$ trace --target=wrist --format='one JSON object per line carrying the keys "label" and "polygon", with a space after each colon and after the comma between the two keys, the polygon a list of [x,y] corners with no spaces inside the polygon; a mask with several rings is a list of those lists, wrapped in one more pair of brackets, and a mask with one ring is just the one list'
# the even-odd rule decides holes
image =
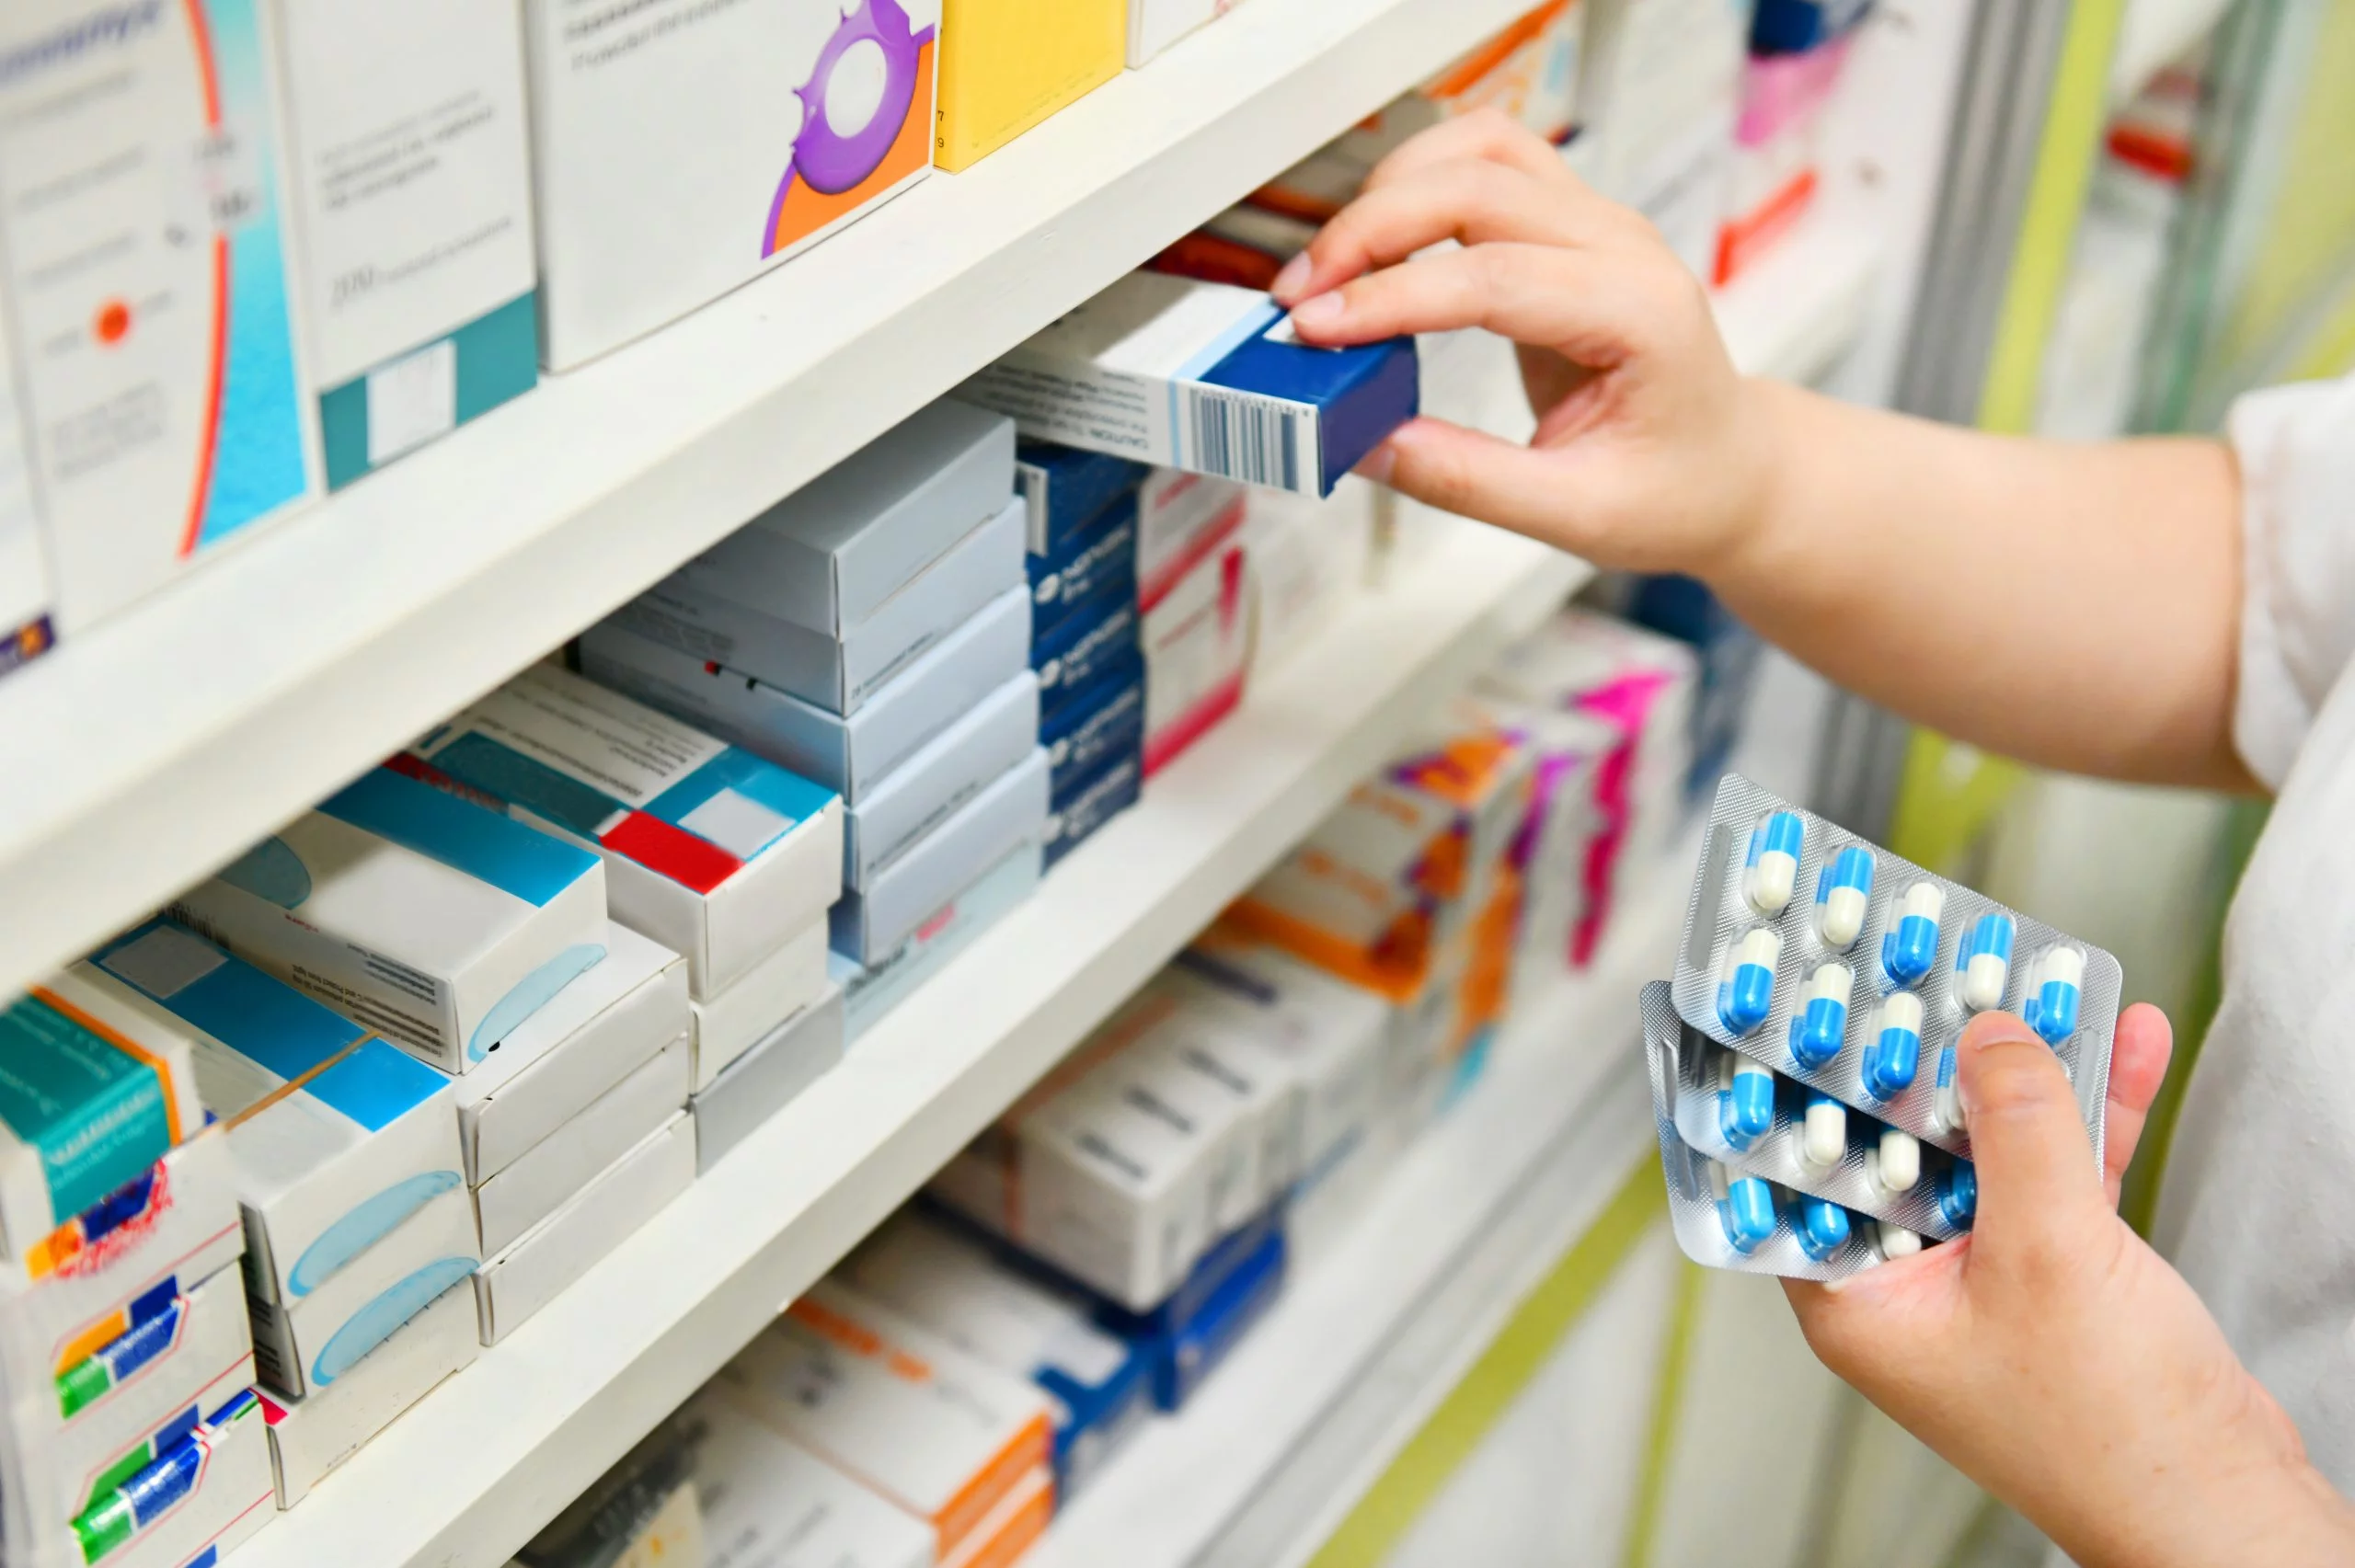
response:
{"label": "wrist", "polygon": [[1815,395],[1784,383],[1745,376],[1739,381],[1729,453],[1732,473],[1728,511],[1714,548],[1693,570],[1724,596],[1737,600],[1749,583],[1774,580],[1797,551],[1794,535],[1804,512],[1794,498],[1800,484],[1799,457],[1811,438],[1806,429]]}

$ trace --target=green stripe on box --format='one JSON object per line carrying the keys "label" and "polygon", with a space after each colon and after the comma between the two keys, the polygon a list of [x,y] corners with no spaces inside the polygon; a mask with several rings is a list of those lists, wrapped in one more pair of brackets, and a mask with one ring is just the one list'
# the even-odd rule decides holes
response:
{"label": "green stripe on box", "polygon": [[[456,351],[454,419],[459,426],[536,386],[539,359],[535,292],[528,292],[461,326],[448,336]],[[370,372],[322,393],[318,402],[327,487],[337,489],[369,473],[367,385]]]}

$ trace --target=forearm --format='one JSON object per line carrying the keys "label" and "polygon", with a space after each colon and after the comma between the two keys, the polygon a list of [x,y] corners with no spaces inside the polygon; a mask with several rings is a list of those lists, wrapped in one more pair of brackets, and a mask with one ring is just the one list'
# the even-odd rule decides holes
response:
{"label": "forearm", "polygon": [[1704,572],[1730,606],[1763,635],[1840,684],[1945,734],[2037,763],[2122,779],[2246,788],[2249,784],[2229,744],[2240,594],[2238,477],[2228,449],[2214,441],[2185,440],[2073,445],[1994,437],[1847,406],[1787,386],[1751,383],[1760,434],[1775,453],[1757,525]]}
{"label": "forearm", "polygon": [[2355,1562],[2355,1512],[2309,1464],[2235,1470],[2210,1461],[2144,1473],[2097,1514],[2082,1496],[2057,1509],[2030,1506],[2024,1511],[2082,1568],[2314,1568]]}

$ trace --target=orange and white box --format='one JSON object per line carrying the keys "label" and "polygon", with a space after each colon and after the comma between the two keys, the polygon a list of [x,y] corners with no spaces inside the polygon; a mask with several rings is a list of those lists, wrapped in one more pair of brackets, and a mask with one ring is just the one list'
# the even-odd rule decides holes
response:
{"label": "orange and white box", "polygon": [[1338,150],[1370,166],[1407,139],[1430,127],[1484,108],[1495,107],[1535,133],[1557,143],[1568,138],[1575,120],[1585,9],[1575,0],[1545,0],[1338,139]]}
{"label": "orange and white box", "polygon": [[748,1412],[716,1383],[691,1398],[675,1417],[692,1445],[694,1489],[701,1508],[704,1553],[687,1562],[713,1568],[928,1568],[936,1561],[933,1530]]}
{"label": "orange and white box", "polygon": [[986,1365],[930,1331],[830,1280],[815,1287],[717,1375],[713,1386],[757,1421],[808,1448],[933,1531],[936,1562],[954,1562],[1006,1501],[1051,1462],[1051,1413],[1043,1395],[1028,1379]]}

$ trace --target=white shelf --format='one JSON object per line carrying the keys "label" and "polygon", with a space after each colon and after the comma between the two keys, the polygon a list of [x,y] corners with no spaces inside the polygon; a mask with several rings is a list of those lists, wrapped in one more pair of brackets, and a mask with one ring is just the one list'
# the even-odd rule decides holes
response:
{"label": "white shelf", "polygon": [[1056,1521],[1028,1568],[1270,1567],[1306,1561],[1461,1379],[1525,1295],[1602,1210],[1652,1138],[1642,1086],[1635,1000],[1641,983],[1670,967],[1690,853],[1671,853],[1589,972],[1559,982],[1511,1022],[1483,1080],[1409,1150],[1344,1238],[1288,1281],[1284,1294],[1181,1413],[1154,1422]]}

